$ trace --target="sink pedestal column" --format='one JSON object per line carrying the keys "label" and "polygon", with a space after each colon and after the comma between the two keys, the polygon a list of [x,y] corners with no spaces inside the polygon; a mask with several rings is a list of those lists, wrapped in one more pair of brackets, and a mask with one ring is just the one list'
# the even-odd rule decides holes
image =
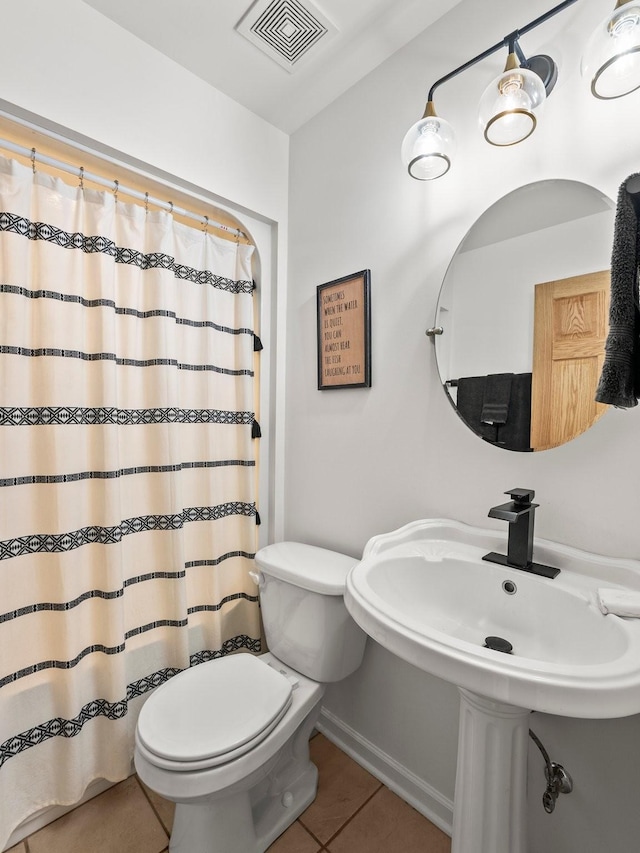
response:
{"label": "sink pedestal column", "polygon": [[526,776],[530,711],[493,701],[460,688],[461,701],[458,752],[454,807],[452,853],[526,853]]}

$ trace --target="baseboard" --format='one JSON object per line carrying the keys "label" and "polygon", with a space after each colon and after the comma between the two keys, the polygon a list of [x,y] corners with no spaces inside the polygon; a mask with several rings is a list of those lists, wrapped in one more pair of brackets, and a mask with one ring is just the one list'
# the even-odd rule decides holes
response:
{"label": "baseboard", "polygon": [[449,836],[452,834],[453,802],[357,732],[329,711],[323,708],[315,727],[338,747]]}

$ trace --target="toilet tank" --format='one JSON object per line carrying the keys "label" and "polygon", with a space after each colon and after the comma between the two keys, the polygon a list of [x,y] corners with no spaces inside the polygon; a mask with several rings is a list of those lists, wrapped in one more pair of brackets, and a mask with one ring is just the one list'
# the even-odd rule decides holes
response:
{"label": "toilet tank", "polygon": [[344,593],[347,573],[357,560],[342,554],[318,547],[295,542],[281,542],[264,547],[257,552],[255,560],[260,572],[259,584],[263,623],[269,650],[280,660],[298,672],[320,682],[340,681],[357,669],[362,660],[367,636],[352,619],[344,603]]}

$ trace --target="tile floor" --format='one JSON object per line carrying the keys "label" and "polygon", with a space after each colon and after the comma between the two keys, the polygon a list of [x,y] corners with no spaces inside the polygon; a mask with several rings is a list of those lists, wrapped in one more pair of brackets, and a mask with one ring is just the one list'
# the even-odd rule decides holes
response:
{"label": "tile floor", "polygon": [[[413,853],[450,853],[450,838],[342,752],[319,733],[311,741],[311,756],[319,769],[319,786],[317,798],[300,817],[269,849],[269,853]],[[35,833],[11,849],[8,853],[167,853],[174,806],[144,787],[134,775]]]}

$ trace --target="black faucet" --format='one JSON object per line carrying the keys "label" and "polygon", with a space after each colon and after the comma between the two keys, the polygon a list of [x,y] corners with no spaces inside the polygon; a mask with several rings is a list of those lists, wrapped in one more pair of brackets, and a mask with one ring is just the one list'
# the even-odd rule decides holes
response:
{"label": "black faucet", "polygon": [[534,517],[537,504],[531,502],[535,495],[534,490],[516,488],[505,492],[513,500],[490,509],[487,516],[509,521],[507,556],[493,552],[484,555],[482,559],[549,578],[554,578],[559,574],[560,569],[533,562]]}

